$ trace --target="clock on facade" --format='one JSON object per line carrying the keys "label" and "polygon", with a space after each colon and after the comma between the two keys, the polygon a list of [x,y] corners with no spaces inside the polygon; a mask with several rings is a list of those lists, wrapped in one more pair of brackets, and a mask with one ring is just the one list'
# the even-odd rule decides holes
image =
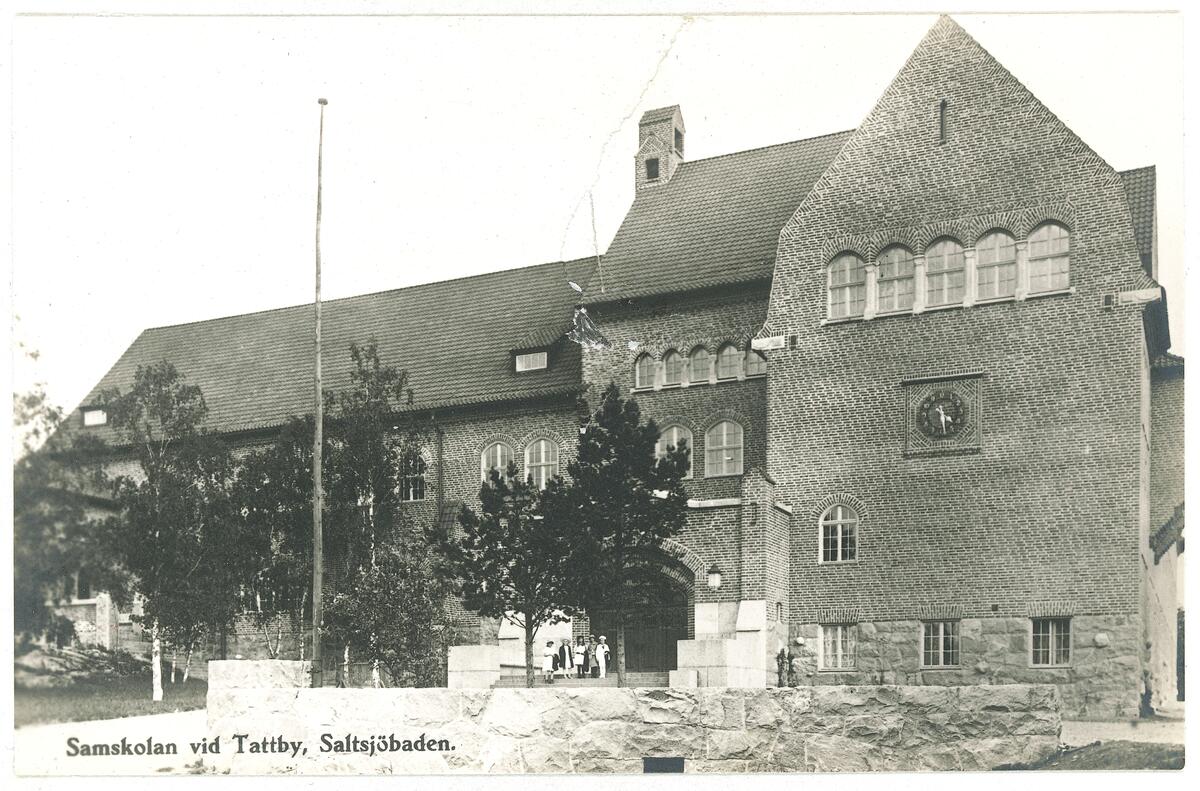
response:
{"label": "clock on facade", "polygon": [[921,432],[926,436],[933,439],[949,439],[960,433],[965,426],[968,416],[968,409],[966,404],[956,391],[948,389],[937,389],[932,392],[920,403],[917,416],[917,424]]}

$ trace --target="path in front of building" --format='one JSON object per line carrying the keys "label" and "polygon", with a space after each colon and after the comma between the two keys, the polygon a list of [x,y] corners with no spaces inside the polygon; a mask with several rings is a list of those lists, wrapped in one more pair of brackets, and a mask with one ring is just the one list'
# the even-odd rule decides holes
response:
{"label": "path in front of building", "polygon": [[[201,740],[207,732],[207,712],[202,709],[190,711],[114,719],[26,726],[15,730],[13,765],[17,775],[153,775],[167,773],[187,773],[189,765],[195,766],[197,759],[188,743]],[[160,744],[175,743],[179,749],[176,755],[68,757],[68,739],[76,737],[81,745],[120,743],[123,736],[130,745],[146,743],[147,737]]]}
{"label": "path in front of building", "polygon": [[1157,718],[1141,720],[1110,722],[1076,721],[1068,720],[1063,722],[1061,741],[1068,746],[1077,747],[1086,745],[1097,741],[1108,742],[1117,740],[1139,742],[1183,745],[1185,732],[1183,718],[1176,719],[1168,718]]}

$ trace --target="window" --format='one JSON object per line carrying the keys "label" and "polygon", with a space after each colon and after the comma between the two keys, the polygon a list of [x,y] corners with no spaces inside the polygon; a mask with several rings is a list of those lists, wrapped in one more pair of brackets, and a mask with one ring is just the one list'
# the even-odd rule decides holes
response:
{"label": "window", "polygon": [[963,246],[953,239],[944,239],[929,247],[926,253],[926,305],[933,306],[959,303],[963,300],[965,280],[965,256]]}
{"label": "window", "polygon": [[[656,458],[664,458],[671,447],[680,447],[684,442],[690,450],[692,446],[692,432],[684,426],[672,425],[663,429],[656,445],[655,452]],[[685,478],[692,478],[692,470],[691,455],[689,454]]]}
{"label": "window", "polygon": [[634,376],[635,381],[634,386],[639,389],[653,387],[654,383],[654,376],[655,368],[653,360],[647,353],[639,356],[635,363]]}
{"label": "window", "polygon": [[947,100],[942,99],[939,104],[939,145],[945,144],[947,136],[947,112],[948,104]]}
{"label": "window", "polygon": [[664,376],[663,385],[668,386],[680,385],[682,383],[684,363],[682,356],[674,350],[670,350],[663,358],[663,372]]}
{"label": "window", "polygon": [[1016,251],[1014,238],[1006,232],[997,230],[987,234],[976,243],[977,297],[983,299],[1009,297],[1015,295],[1016,279]]}
{"label": "window", "polygon": [[922,623],[922,667],[951,667],[960,665],[959,621],[938,621]]}
{"label": "window", "polygon": [[855,665],[855,640],[856,624],[850,624],[820,625],[821,639],[820,670],[840,670],[853,669]]}
{"label": "window", "polygon": [[1032,664],[1036,666],[1069,666],[1071,642],[1070,618],[1034,618],[1032,622]]}
{"label": "window", "polygon": [[547,369],[547,351],[541,351],[516,355],[516,371],[519,372]]}
{"label": "window", "polygon": [[699,346],[692,350],[689,359],[689,379],[691,383],[705,383],[709,381],[709,370],[710,366],[708,350],[703,346]]}
{"label": "window", "polygon": [[866,269],[864,261],[854,253],[842,253],[833,260],[829,269],[829,318],[833,319],[860,316],[864,313],[866,295]]}
{"label": "window", "polygon": [[741,425],[732,421],[721,421],[710,428],[705,435],[705,477],[729,475],[740,475],[743,471],[743,433]]}
{"label": "window", "polygon": [[504,442],[493,442],[484,449],[481,455],[481,479],[486,483],[490,478],[490,471],[494,469],[499,471],[500,475],[505,475],[509,464],[512,460],[512,448]]}
{"label": "window", "polygon": [[1069,285],[1069,232],[1063,225],[1053,222],[1047,222],[1038,227],[1029,238],[1029,288],[1031,293],[1066,289]]}
{"label": "window", "polygon": [[682,156],[684,149],[684,137],[682,131],[678,129],[674,129],[674,148],[677,153]]}
{"label": "window", "polygon": [[820,520],[821,536],[821,562],[826,563],[854,561],[857,556],[857,530],[859,519],[857,513],[850,507],[843,505],[834,505],[824,512]]}
{"label": "window", "polygon": [[413,453],[406,454],[401,463],[400,488],[401,501],[406,502],[425,500],[425,475],[427,467],[426,463],[419,453]]}
{"label": "window", "polygon": [[767,372],[767,359],[760,353],[749,347],[746,352],[744,360],[744,368],[746,377],[765,375]]}
{"label": "window", "polygon": [[82,411],[83,423],[84,426],[98,426],[107,424],[107,415],[104,409],[86,409]]}
{"label": "window", "polygon": [[648,158],[645,163],[646,176],[647,180],[655,180],[659,178],[659,158]]}
{"label": "window", "polygon": [[741,355],[735,345],[730,344],[726,344],[719,349],[717,355],[717,380],[734,379],[738,377],[740,359]]}
{"label": "window", "polygon": [[914,282],[914,260],[911,252],[902,247],[894,246],[882,252],[877,259],[879,267],[878,284],[879,312],[886,312],[912,309],[913,302]]}
{"label": "window", "polygon": [[548,439],[539,439],[530,444],[526,449],[525,456],[525,462],[526,474],[539,489],[543,489],[551,478],[558,474],[558,447]]}

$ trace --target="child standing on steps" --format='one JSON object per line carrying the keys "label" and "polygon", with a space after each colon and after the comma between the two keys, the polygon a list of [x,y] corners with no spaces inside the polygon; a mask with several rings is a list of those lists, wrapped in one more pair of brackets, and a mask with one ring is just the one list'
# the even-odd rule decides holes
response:
{"label": "child standing on steps", "polygon": [[547,641],[546,645],[543,651],[543,671],[546,683],[553,683],[553,678],[557,656],[553,641]]}

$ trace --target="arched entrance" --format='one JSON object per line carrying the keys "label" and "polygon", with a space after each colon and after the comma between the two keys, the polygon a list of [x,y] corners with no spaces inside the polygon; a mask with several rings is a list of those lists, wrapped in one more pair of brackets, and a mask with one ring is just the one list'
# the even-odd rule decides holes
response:
{"label": "arched entrance", "polygon": [[[663,558],[655,563],[661,566],[661,587],[652,593],[631,589],[630,594],[635,602],[625,622],[625,652],[627,672],[666,672],[677,668],[677,641],[690,638],[689,627],[689,616],[693,609],[694,574],[683,564],[673,558]],[[611,667],[615,673],[618,620],[614,613],[603,610],[590,612],[590,632],[596,636],[605,635],[614,652],[610,659]]]}

